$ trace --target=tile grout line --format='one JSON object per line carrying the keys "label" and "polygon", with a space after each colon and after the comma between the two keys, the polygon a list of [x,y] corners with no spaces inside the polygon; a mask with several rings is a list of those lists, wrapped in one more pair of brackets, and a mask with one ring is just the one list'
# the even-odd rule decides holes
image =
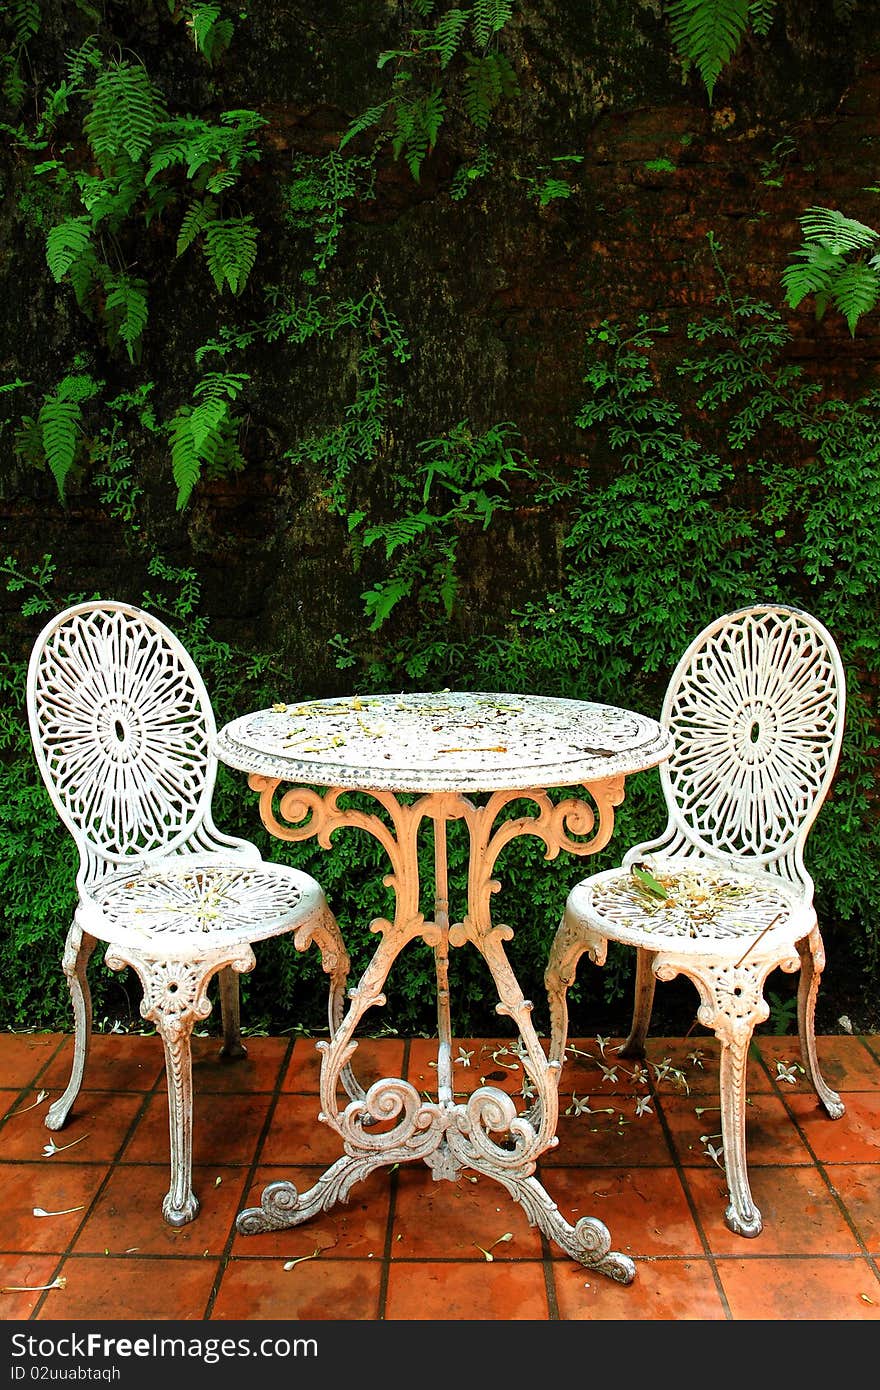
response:
{"label": "tile grout line", "polygon": [[[257,1139],[242,1188],[242,1200],[246,1201],[246,1195],[254,1181],[261,1154],[267,1140],[281,1096],[283,1082],[290,1067],[296,1040],[292,1034],[288,1039],[284,1055],[279,1065],[266,1114]],[[237,1233],[237,1212],[233,1217],[231,1227],[219,1255],[216,1273],[207,1297],[203,1318],[206,1322],[211,1319],[220,1289],[232,1257],[231,1252]],[[242,1091],[236,1091],[235,1095],[242,1095]]]}

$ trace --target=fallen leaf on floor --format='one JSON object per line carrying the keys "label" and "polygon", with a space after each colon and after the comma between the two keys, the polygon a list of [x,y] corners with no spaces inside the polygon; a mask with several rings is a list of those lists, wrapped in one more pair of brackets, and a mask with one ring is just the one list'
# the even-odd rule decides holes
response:
{"label": "fallen leaf on floor", "polygon": [[60,1276],[49,1284],[36,1286],[5,1286],[0,1289],[0,1293],[39,1291],[44,1291],[56,1288],[63,1289],[66,1285],[67,1281],[66,1276]]}
{"label": "fallen leaf on floor", "polygon": [[70,1148],[88,1138],[88,1134],[84,1134],[76,1139],[64,1145],[56,1145],[54,1140],[50,1139],[43,1149],[44,1156],[51,1156],[56,1153]]}
{"label": "fallen leaf on floor", "polygon": [[14,1116],[23,1114],[28,1112],[43,1102],[48,1097],[48,1092],[41,1090],[37,1095],[36,1099],[29,1105],[23,1107],[12,1112],[8,1118],[13,1118]]}
{"label": "fallen leaf on floor", "polygon": [[291,1270],[297,1265],[302,1262],[314,1259],[321,1253],[319,1248],[316,1248],[312,1254],[300,1257],[287,1261],[283,1265],[283,1269],[287,1271]]}
{"label": "fallen leaf on floor", "polygon": [[475,1243],[477,1248],[483,1253],[487,1262],[493,1262],[495,1257],[490,1252],[496,1245],[510,1241],[514,1238],[512,1233],[506,1233],[494,1241],[489,1248],[484,1248]]}

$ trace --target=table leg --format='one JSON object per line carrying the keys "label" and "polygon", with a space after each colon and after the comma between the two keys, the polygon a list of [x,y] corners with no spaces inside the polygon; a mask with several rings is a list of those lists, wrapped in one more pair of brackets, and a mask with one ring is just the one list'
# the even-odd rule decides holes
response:
{"label": "table leg", "polygon": [[[514,836],[529,833],[544,839],[549,859],[563,846],[584,853],[581,842],[569,840],[564,825],[586,834],[593,828],[593,811],[579,800],[553,807],[544,792],[495,793],[483,807],[456,793],[433,793],[406,804],[387,792],[372,793],[391,817],[393,834],[381,818],[338,807],[339,790],[308,797],[309,832],[328,845],[333,828],[356,824],[376,835],[386,847],[394,871],[385,878],[396,894],[394,921],[375,920],[370,928],[382,938],[357,985],[349,990],[349,1007],[328,1040],[317,1043],[322,1053],[319,1118],[338,1132],[346,1152],[304,1193],[287,1180],[267,1185],[259,1206],[239,1213],[237,1229],[245,1234],[296,1226],[347,1198],[353,1186],[378,1168],[421,1158],[431,1169],[435,1180],[456,1180],[464,1168],[479,1172],[500,1183],[523,1208],[531,1222],[575,1260],[626,1285],[635,1275],[634,1261],[612,1249],[609,1231],[598,1218],[583,1217],[572,1227],[535,1175],[538,1156],[557,1143],[559,1059],[547,1057],[531,1021],[532,1004],[524,996],[503,948],[513,930],[491,922],[490,897],[501,886],[490,877],[499,852]],[[357,1047],[356,1032],[367,1010],[385,1004],[384,984],[396,957],[410,941],[420,938],[434,949],[437,986],[438,1099],[426,1101],[411,1083],[399,1077],[382,1077],[340,1109],[338,1087]],[[452,1038],[447,951],[468,941],[485,959],[498,993],[497,1011],[513,1019],[520,1036],[520,1054],[533,1099],[528,1113],[520,1113],[514,1098],[495,1086],[481,1086],[464,1101],[455,1101],[452,1078]],[[468,911],[461,923],[449,922],[446,821],[465,820],[470,836]],[[435,919],[427,922],[419,910],[418,830],[425,817],[433,820],[435,852]],[[506,803],[526,796],[539,804],[539,816],[494,823]],[[303,838],[301,829],[281,826],[273,815],[269,828],[287,838]],[[609,810],[623,795],[615,782],[606,793]],[[304,794],[287,804],[303,816]]]}

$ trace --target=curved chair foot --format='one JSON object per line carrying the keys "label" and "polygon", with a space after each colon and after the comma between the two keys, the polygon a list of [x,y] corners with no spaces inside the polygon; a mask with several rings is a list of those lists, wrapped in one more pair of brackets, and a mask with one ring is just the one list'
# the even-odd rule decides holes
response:
{"label": "curved chair foot", "polygon": [[727,1208],[725,1214],[725,1225],[734,1233],[744,1237],[751,1238],[758,1236],[763,1228],[763,1224],[761,1214],[757,1208],[752,1206],[748,1215],[730,1203]]}
{"label": "curved chair foot", "polygon": [[199,1199],[191,1192],[189,1198],[181,1205],[175,1205],[174,1192],[170,1189],[163,1200],[162,1209],[163,1218],[171,1226],[180,1227],[192,1221],[198,1214],[200,1207]]}
{"label": "curved chair foot", "polygon": [[839,1094],[828,1086],[820,1070],[815,1037],[815,1008],[821,976],[825,962],[824,948],[818,927],[815,927],[807,938],[797,943],[801,967],[798,994],[798,1025],[802,1059],[807,1076],[828,1116],[833,1119],[840,1119],[845,1112],[845,1106]]}

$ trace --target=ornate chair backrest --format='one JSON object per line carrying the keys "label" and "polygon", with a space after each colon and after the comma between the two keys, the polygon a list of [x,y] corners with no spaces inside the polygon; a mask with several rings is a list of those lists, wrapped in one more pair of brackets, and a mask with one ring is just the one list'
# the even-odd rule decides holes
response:
{"label": "ornate chair backrest", "polygon": [[202,678],[179,640],[154,616],[122,602],[79,603],[51,619],[35,641],[27,673],[27,711],[36,761],[55,808],[77,843],[81,859],[80,880],[89,883],[128,861],[172,854],[203,835],[208,825],[217,765],[212,743],[217,726]]}
{"label": "ornate chair backrest", "polygon": [[749,866],[774,872],[812,892],[812,882],[803,865],[803,845],[835,775],[844,729],[846,689],[841,657],[829,632],[809,614],[786,606],[751,607],[720,617],[701,632],[685,652],[670,681],[660,719],[674,736],[674,752],[660,773],[670,817],[663,843],[673,852],[700,852],[732,865],[746,861]]}

